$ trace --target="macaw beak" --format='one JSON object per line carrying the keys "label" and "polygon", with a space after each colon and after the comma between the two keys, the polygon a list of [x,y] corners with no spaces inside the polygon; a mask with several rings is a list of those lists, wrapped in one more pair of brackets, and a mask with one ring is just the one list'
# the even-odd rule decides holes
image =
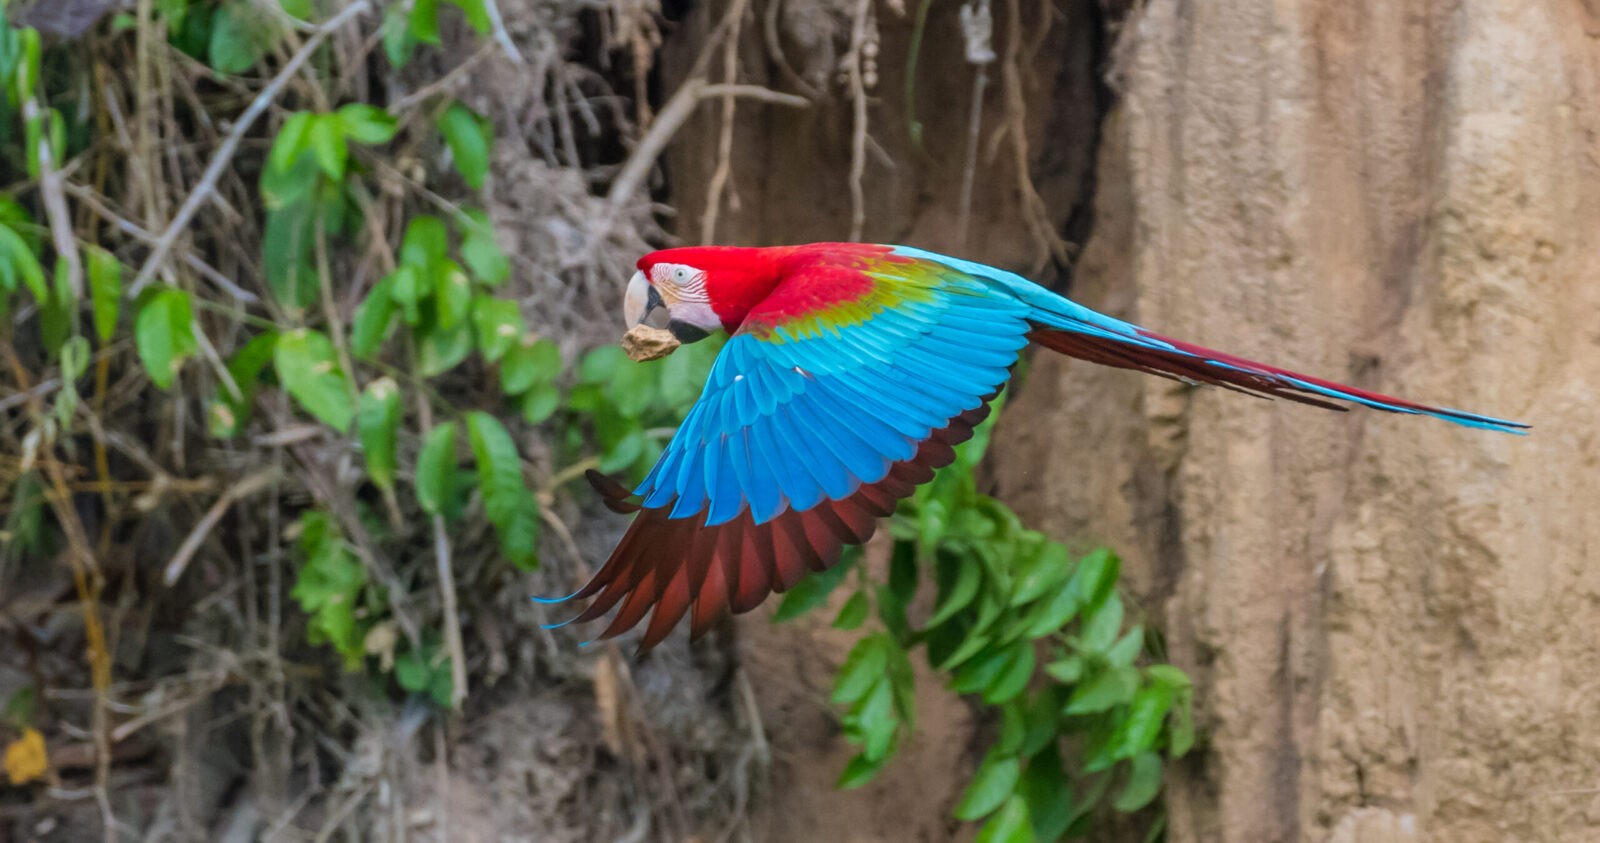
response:
{"label": "macaw beak", "polygon": [[664,305],[655,288],[649,283],[643,272],[636,272],[631,278],[626,291],[624,303],[624,314],[627,327],[631,328],[644,323],[656,308]]}

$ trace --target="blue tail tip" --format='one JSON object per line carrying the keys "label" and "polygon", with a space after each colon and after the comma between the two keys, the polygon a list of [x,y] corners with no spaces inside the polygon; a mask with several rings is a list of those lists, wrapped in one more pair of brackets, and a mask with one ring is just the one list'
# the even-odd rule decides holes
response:
{"label": "blue tail tip", "polygon": [[565,596],[557,597],[553,597],[536,595],[529,597],[533,602],[545,605],[557,604],[569,601],[576,597],[580,589]]}

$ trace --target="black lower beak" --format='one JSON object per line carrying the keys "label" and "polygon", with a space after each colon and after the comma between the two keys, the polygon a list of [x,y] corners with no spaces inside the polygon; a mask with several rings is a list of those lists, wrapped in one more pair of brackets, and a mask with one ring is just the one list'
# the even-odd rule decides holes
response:
{"label": "black lower beak", "polygon": [[667,328],[681,344],[691,344],[705,339],[710,333],[692,324],[676,320],[670,320]]}

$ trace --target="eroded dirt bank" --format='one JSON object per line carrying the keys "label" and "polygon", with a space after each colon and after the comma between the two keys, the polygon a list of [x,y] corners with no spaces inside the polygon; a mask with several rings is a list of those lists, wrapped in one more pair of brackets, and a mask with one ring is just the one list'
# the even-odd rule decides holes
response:
{"label": "eroded dirt bank", "polygon": [[1600,731],[1594,715],[1592,666],[1600,649],[1597,388],[1600,383],[1600,282],[1595,267],[1600,175],[1594,155],[1600,26],[1591,3],[1223,2],[1151,2],[1131,21],[1119,52],[1123,96],[1109,122],[1099,164],[1095,230],[1073,285],[1079,299],[1186,338],[1385,391],[1532,421],[1526,440],[1375,413],[1329,414],[1043,359],[1014,407],[997,453],[1004,495],[1062,536],[1122,547],[1178,662],[1199,677],[1210,746],[1178,773],[1168,802],[1175,841],[1590,840],[1600,834]]}

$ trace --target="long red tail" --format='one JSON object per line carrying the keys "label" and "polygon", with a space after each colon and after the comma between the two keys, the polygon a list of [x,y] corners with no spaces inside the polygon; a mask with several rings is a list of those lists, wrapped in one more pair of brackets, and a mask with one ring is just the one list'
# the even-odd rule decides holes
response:
{"label": "long red tail", "polygon": [[1275,367],[1167,337],[1128,324],[1133,335],[1124,337],[1096,326],[1089,332],[1036,325],[1028,337],[1034,342],[1058,352],[1095,363],[1222,387],[1260,396],[1280,398],[1342,412],[1349,408],[1333,401],[1345,401],[1391,412],[1427,415],[1470,427],[1520,434],[1529,428],[1526,424],[1445,408],[1435,407],[1361,389]]}

